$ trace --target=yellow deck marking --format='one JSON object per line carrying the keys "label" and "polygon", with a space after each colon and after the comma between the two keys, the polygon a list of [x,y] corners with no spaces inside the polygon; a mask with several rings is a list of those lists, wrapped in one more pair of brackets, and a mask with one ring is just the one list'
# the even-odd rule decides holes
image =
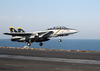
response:
{"label": "yellow deck marking", "polygon": [[53,35],[55,35],[62,29],[60,29]]}

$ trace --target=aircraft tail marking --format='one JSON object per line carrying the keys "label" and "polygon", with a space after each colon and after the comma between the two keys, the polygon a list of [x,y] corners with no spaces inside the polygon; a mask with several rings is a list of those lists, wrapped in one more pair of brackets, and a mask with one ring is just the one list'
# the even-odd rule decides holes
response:
{"label": "aircraft tail marking", "polygon": [[9,27],[11,33],[12,32],[17,32],[13,27]]}
{"label": "aircraft tail marking", "polygon": [[18,32],[26,32],[20,27],[16,28],[18,29]]}

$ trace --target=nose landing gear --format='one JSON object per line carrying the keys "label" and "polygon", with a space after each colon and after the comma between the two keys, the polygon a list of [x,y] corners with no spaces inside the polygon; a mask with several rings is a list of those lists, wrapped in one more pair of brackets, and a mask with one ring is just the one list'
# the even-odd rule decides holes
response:
{"label": "nose landing gear", "polygon": [[62,42],[61,37],[62,36],[60,36],[58,41],[61,42]]}
{"label": "nose landing gear", "polygon": [[62,42],[62,40],[60,39],[57,41]]}

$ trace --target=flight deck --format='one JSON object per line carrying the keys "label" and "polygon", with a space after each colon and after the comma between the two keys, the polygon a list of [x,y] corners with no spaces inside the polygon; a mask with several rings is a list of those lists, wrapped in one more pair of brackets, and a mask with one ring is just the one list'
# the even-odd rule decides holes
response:
{"label": "flight deck", "polygon": [[76,50],[63,50],[51,49],[47,49],[35,48],[37,49],[31,48],[21,48],[15,47],[17,48],[13,47],[0,47],[0,71],[34,71],[32,70],[37,71],[96,71],[94,70],[99,71],[100,69],[100,51],[92,51]]}

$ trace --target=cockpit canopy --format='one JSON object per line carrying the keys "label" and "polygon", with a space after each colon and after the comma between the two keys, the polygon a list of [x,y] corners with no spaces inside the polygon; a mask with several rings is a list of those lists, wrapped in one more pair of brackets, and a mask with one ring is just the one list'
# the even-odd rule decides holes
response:
{"label": "cockpit canopy", "polygon": [[56,26],[58,27],[49,28],[46,30],[50,30],[59,29],[69,29],[63,26]]}

